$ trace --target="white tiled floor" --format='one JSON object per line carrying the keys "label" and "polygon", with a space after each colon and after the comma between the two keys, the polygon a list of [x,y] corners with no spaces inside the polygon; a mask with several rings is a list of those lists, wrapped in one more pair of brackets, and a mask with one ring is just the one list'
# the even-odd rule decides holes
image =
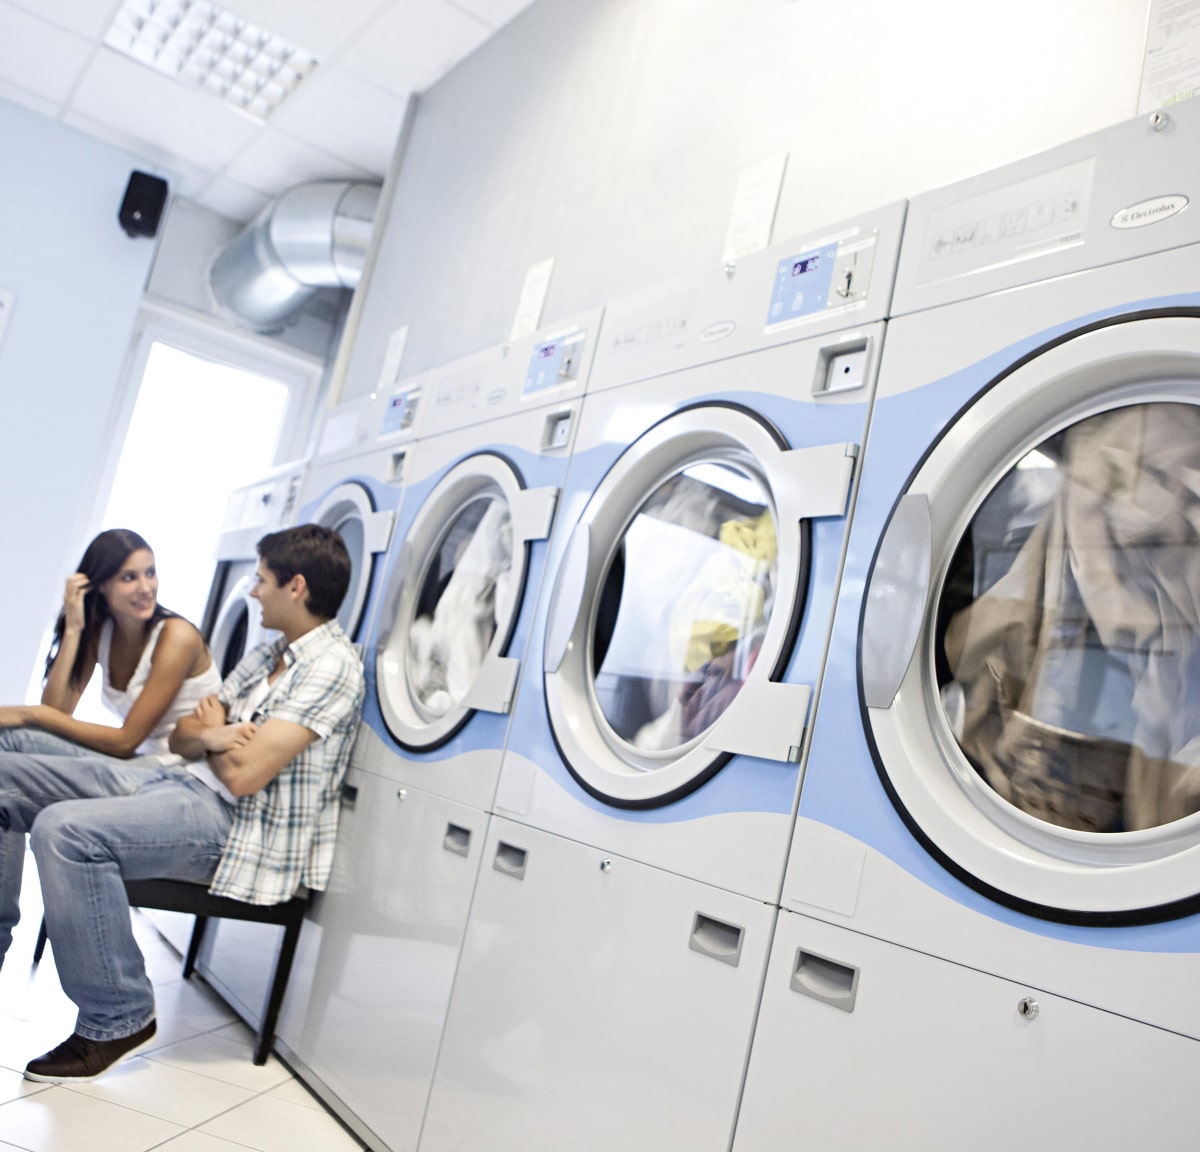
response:
{"label": "white tiled floor", "polygon": [[32,966],[32,953],[40,917],[40,895],[30,859],[22,899],[23,918],[0,973],[0,1152],[145,1152],[150,1149],[191,1152],[357,1152],[361,1148],[274,1056],[262,1068],[252,1064],[253,1035],[199,977],[182,981],[180,958],[141,914],[135,912],[135,930],[155,984],[158,1030],[153,1046],[93,1082],[67,1087],[31,1083],[20,1074],[27,1061],[57,1044],[73,1030],[75,1011],[58,986],[51,947],[39,967]]}

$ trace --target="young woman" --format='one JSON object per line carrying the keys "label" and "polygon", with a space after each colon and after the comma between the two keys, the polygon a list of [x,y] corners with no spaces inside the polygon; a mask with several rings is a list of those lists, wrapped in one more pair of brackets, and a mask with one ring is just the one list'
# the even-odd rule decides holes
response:
{"label": "young woman", "polygon": [[[41,704],[0,708],[0,750],[67,755],[88,750],[123,759],[136,755],[168,753],[168,735],[181,717],[191,713],[200,700],[220,688],[220,676],[200,633],[191,623],[162,607],[157,600],[158,580],[153,553],[142,536],[123,528],[104,531],[88,545],[77,571],[68,578],[47,664]],[[120,728],[82,721],[72,715],[98,664],[103,678],[102,699],[122,721]]]}

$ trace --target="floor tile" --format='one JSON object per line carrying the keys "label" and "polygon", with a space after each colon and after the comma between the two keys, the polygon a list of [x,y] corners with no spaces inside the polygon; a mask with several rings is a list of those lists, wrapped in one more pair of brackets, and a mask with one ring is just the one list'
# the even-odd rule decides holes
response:
{"label": "floor tile", "polygon": [[141,1057],[126,1062],[92,1083],[69,1086],[70,1091],[139,1111],[187,1127],[194,1127],[251,1098],[254,1092],[205,1075]]}
{"label": "floor tile", "polygon": [[27,1081],[20,1071],[7,1068],[0,1068],[0,1103],[31,1095],[39,1091],[46,1090],[50,1085]]}
{"label": "floor tile", "polygon": [[149,1061],[158,1061],[261,1093],[291,1078],[291,1072],[272,1055],[263,1067],[252,1064],[254,1036],[244,1025],[236,1024],[146,1053],[144,1058]]}
{"label": "floor tile", "polygon": [[17,1071],[22,1071],[30,1060],[45,1053],[67,1038],[73,1032],[75,1017],[73,1005],[69,1015],[52,1013],[41,1019],[29,1020],[0,1015],[0,1067]]}
{"label": "floor tile", "polygon": [[[235,1143],[197,1131],[192,1131],[172,1139],[161,1145],[154,1152],[247,1152],[247,1145],[243,1143]],[[0,1152],[5,1152],[5,1146],[0,1145]]]}
{"label": "floor tile", "polygon": [[328,1114],[269,1095],[262,1095],[202,1125],[199,1131],[239,1142],[262,1152],[361,1152],[362,1145]]}
{"label": "floor tile", "polygon": [[324,1111],[324,1107],[316,1097],[297,1079],[291,1079],[263,1094],[270,1098],[286,1100],[290,1103],[307,1107],[320,1111]]}
{"label": "floor tile", "polygon": [[60,1087],[53,1088],[0,1106],[0,1138],[32,1152],[142,1152],[185,1130],[181,1126]]}

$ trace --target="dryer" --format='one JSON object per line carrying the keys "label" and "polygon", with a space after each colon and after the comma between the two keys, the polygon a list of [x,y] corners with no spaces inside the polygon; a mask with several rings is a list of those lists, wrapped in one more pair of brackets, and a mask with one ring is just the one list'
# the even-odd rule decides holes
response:
{"label": "dryer", "polygon": [[342,404],[327,412],[316,452],[307,471],[298,522],[312,522],[340,532],[351,558],[351,582],[337,617],[350,640],[363,650],[380,586],[380,578],[404,491],[404,470],[408,447],[417,435],[424,380],[423,376],[407,380],[387,394],[373,393]]}
{"label": "dryer", "polygon": [[1186,1087],[1200,1071],[1200,795],[1194,786],[1200,717],[1200,567],[1193,554],[1200,534],[1200,221],[1200,103],[1186,103],[912,200],[835,624],[815,727],[736,1147],[774,1149],[795,1143],[778,1102],[781,1084],[797,1085],[806,1134],[843,1148],[875,1147],[898,1138],[894,1113],[862,1103],[877,1086],[911,1101],[929,1100],[931,1072],[945,1106],[908,1122],[925,1144],[1013,1147],[1019,1144],[1184,1147],[1194,1141],[1196,1110]]}
{"label": "dryer", "polygon": [[406,492],[387,566],[381,603],[366,649],[367,699],[339,833],[336,880],[313,917],[322,934],[306,991],[292,1000],[279,1029],[282,1044],[326,1099],[364,1138],[394,1148],[416,1146],[472,893],[550,532],[600,322],[598,308],[512,343],[463,358],[430,373],[420,438],[408,451]]}
{"label": "dryer", "polygon": [[[371,394],[329,410],[324,419],[316,453],[308,462],[293,523],[314,522],[340,531],[351,557],[351,581],[338,618],[350,639],[361,649],[378,591],[382,566],[404,490],[404,467],[408,450],[417,433],[425,377],[416,375],[383,394]],[[209,927],[197,959],[197,969],[252,1026],[258,1027],[266,1001],[274,962],[283,933],[279,927],[226,919]],[[248,593],[257,559],[254,550],[246,587]],[[276,633],[260,633],[260,639],[271,639]],[[254,535],[255,542],[267,529],[263,528]]]}
{"label": "dryer", "polygon": [[229,497],[215,556],[216,563],[201,628],[223,678],[230,673],[246,651],[250,650],[262,637],[259,605],[248,595],[253,587],[258,559],[256,545],[261,536],[293,523],[298,510],[307,461],[279,465],[263,477],[233,492]]}
{"label": "dryer", "polygon": [[727,1148],[790,835],[809,707],[820,676],[842,555],[857,448],[863,437],[905,208],[898,205],[606,307],[602,335],[584,404],[496,795],[495,807],[422,1139],[422,1148]]}

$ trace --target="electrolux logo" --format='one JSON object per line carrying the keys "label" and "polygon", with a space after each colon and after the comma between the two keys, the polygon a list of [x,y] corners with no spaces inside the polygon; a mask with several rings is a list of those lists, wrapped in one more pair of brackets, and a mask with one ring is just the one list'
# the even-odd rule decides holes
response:
{"label": "electrolux logo", "polygon": [[1161,222],[1183,211],[1189,204],[1189,197],[1182,195],[1170,195],[1150,199],[1122,209],[1115,213],[1110,222],[1112,227],[1121,230],[1137,228]]}

